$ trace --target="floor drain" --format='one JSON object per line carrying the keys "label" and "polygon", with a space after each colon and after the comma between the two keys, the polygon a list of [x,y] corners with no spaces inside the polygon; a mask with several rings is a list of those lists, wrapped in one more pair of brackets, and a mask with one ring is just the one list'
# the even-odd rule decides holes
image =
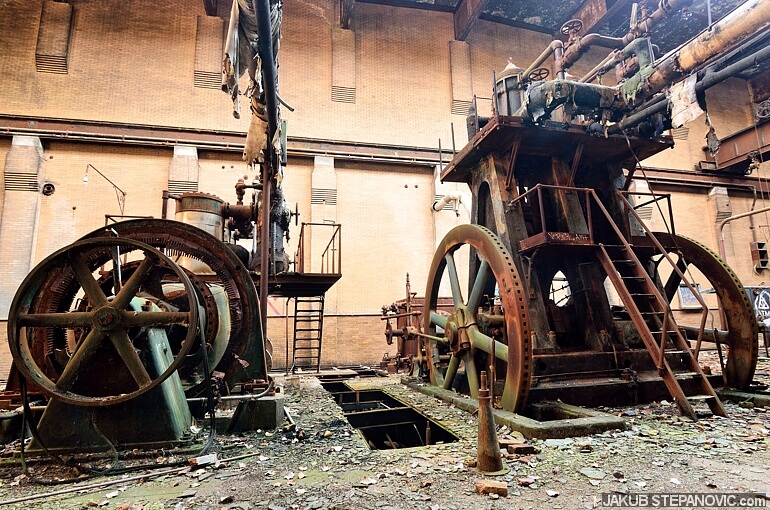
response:
{"label": "floor drain", "polygon": [[380,390],[354,390],[345,384],[336,381],[321,384],[334,397],[349,422],[365,440],[370,449],[382,450],[421,447],[428,445],[455,442],[458,438],[442,426],[405,403]]}

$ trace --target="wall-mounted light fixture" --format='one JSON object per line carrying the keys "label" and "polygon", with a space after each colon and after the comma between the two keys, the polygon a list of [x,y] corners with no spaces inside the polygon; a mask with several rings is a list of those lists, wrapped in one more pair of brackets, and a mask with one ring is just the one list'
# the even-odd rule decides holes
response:
{"label": "wall-mounted light fixture", "polygon": [[83,178],[83,183],[88,185],[89,179],[89,174],[88,176],[89,169],[93,169],[96,173],[106,180],[108,183],[112,185],[115,191],[121,215],[124,215],[126,192],[124,191],[105,175],[90,163],[87,166],[85,174]]}

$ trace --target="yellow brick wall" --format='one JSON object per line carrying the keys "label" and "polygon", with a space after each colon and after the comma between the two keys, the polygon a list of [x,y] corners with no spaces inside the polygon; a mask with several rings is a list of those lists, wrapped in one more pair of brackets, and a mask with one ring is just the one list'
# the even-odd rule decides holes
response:
{"label": "yellow brick wall", "polygon": [[[6,49],[0,63],[0,114],[9,114],[246,131],[246,119],[233,120],[228,96],[220,91],[193,87],[196,18],[204,13],[201,0],[75,2],[68,75],[36,73],[34,53],[42,0],[6,0],[0,20],[0,47]],[[453,122],[458,150],[466,141],[465,118],[451,114],[450,41],[452,34],[452,14],[358,3],[351,24],[356,43],[356,104],[331,102],[332,30],[336,25],[335,1],[311,0],[285,4],[280,74],[282,96],[297,109],[293,114],[284,109],[290,136],[437,148],[439,138],[445,150],[451,147],[450,126]],[[423,295],[433,248],[450,227],[468,219],[445,210],[435,216],[428,209],[433,199],[433,174],[428,168],[335,161],[338,195],[336,218],[343,224],[343,277],[329,297],[334,314],[327,317],[324,364],[376,363],[386,350],[378,308],[403,297],[405,273],[410,272],[413,290]],[[172,148],[148,148],[55,141],[45,143],[45,178],[57,186],[54,196],[41,198],[35,261],[104,223],[104,213],[119,213],[112,186],[92,173],[87,186],[81,180],[90,162],[127,192],[125,214],[161,216],[160,192],[166,188]],[[549,44],[549,36],[480,20],[469,36],[473,92],[483,98],[491,95],[492,71],[502,71],[509,57],[524,68]],[[233,184],[244,175],[254,176],[235,153],[199,152],[200,189],[234,202]],[[718,135],[725,136],[748,124],[745,83],[736,79],[708,91],[707,100]],[[716,249],[715,228],[703,228],[706,193],[677,193],[674,198],[678,232],[695,237]],[[283,185],[290,205],[298,204],[302,221],[310,221],[311,158],[290,158]],[[691,170],[699,158],[706,130],[702,118],[691,123],[688,139],[645,165]],[[752,274],[747,219],[728,227],[733,249],[727,258],[747,284],[763,282],[766,276]],[[285,357],[283,317],[276,316],[269,321],[277,367]],[[594,50],[571,71],[578,76],[588,70],[599,57]],[[751,198],[733,198],[733,213],[747,211]],[[4,161],[11,139],[0,137],[0,161]],[[294,228],[287,251],[293,255],[300,229]],[[467,186],[451,184],[452,188],[467,192]]]}

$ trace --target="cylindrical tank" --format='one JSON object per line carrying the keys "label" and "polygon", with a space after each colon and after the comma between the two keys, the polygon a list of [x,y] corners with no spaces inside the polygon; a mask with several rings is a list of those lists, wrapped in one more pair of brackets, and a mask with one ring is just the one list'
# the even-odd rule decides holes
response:
{"label": "cylindrical tank", "polygon": [[497,78],[495,86],[495,98],[497,102],[497,109],[498,115],[510,116],[514,114],[522,105],[524,98],[524,91],[520,88],[521,74],[523,69],[519,68],[509,59],[507,65]]}
{"label": "cylindrical tank", "polygon": [[[214,195],[197,192],[183,193],[177,200],[175,220],[200,228],[218,239],[223,241],[223,228],[224,220],[223,215],[224,201]],[[208,265],[187,257],[183,257],[176,262],[181,266],[195,273],[206,273],[211,271]]]}

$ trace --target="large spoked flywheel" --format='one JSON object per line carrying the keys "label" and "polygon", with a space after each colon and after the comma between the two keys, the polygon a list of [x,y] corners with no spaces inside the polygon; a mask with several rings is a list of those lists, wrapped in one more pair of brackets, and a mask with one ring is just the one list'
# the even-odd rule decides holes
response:
{"label": "large spoked flywheel", "polygon": [[[691,239],[682,236],[665,233],[654,234],[669,252],[679,253],[679,267],[684,272],[691,267],[702,273],[717,296],[723,313],[724,329],[719,328],[720,318],[714,317],[714,327],[718,329],[719,343],[727,346],[727,358],[723,370],[726,384],[730,387],[738,389],[747,389],[752,382],[758,358],[758,326],[751,302],[743,286],[737,276],[719,256],[707,247]],[[681,280],[675,272],[668,277],[664,289],[669,302],[676,293]]]}
{"label": "large spoked flywheel", "polygon": [[[171,375],[185,359],[198,335],[199,303],[195,289],[184,271],[168,257],[149,245],[128,238],[95,238],[79,241],[52,254],[34,268],[21,285],[15,296],[9,313],[8,330],[10,350],[17,368],[24,377],[49,396],[68,403],[83,406],[103,406],[127,401],[149,391]],[[153,272],[161,270],[181,286],[183,297],[172,307],[163,302],[146,299],[146,290],[153,285]],[[153,345],[144,331],[160,327],[176,329],[178,341],[169,346],[167,366],[160,368],[150,361]],[[120,273],[120,261],[125,256],[135,261],[131,275],[123,278]],[[111,292],[105,292],[98,275],[107,273],[116,279]]]}
{"label": "large spoked flywheel", "polygon": [[[84,238],[99,237],[113,235],[137,240],[152,246],[184,266],[195,267],[188,274],[193,284],[204,300],[206,337],[210,345],[211,369],[224,374],[226,382],[238,383],[245,380],[266,380],[269,369],[271,348],[268,340],[262,338],[260,322],[259,300],[255,287],[248,270],[228,246],[210,234],[196,227],[176,221],[159,219],[138,219],[116,223],[89,233]],[[187,360],[180,368],[183,378],[187,373],[201,372],[202,348],[198,342],[193,348]],[[222,290],[226,296],[224,311],[208,301],[212,286]],[[229,331],[225,338],[218,338],[216,324],[226,321]],[[187,393],[196,393],[203,387],[199,385],[190,389]]]}
{"label": "large spoked flywheel", "polygon": [[[500,403],[503,408],[513,411],[521,411],[526,404],[531,374],[530,331],[526,299],[513,259],[497,236],[487,228],[476,225],[461,225],[451,230],[440,243],[432,261],[425,297],[424,326],[428,369],[431,383],[446,388],[453,387],[462,365],[471,395],[476,397],[479,389],[479,372],[489,367],[494,352],[497,382],[504,381]],[[464,299],[458,267],[461,251],[468,251],[474,273],[469,280],[468,298]],[[442,285],[450,290],[454,303],[454,309],[448,317],[438,312],[437,301]]]}

